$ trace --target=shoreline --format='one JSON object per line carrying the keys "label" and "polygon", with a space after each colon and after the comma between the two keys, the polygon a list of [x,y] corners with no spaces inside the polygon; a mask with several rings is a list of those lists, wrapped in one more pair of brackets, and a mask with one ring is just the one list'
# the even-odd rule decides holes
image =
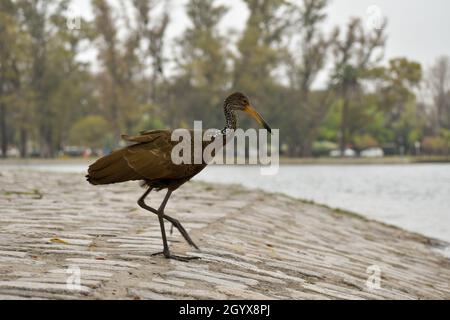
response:
{"label": "shoreline", "polygon": [[351,158],[333,158],[329,157],[309,158],[280,158],[280,164],[315,164],[334,165],[332,164],[341,165],[367,165],[372,164],[376,165],[411,164],[438,163],[450,163],[450,157],[442,156],[406,156],[402,157],[398,156],[386,156],[388,157],[374,158],[363,158],[359,157]]}
{"label": "shoreline", "polygon": [[[279,162],[280,165],[361,165],[392,165],[396,164],[401,165],[403,164],[450,163],[450,156],[386,156],[388,157],[374,158],[361,158],[363,157],[345,158],[319,157],[315,158],[300,158],[280,157]],[[59,157],[55,158],[0,158],[0,165],[12,165],[35,164],[78,164],[85,163],[86,165],[95,161],[97,157],[84,158],[80,157]]]}
{"label": "shoreline", "polygon": [[[140,209],[135,203],[142,191],[135,182],[101,187],[91,187],[78,174],[29,171],[0,170],[0,203],[3,213],[0,219],[0,294],[3,298],[87,299],[160,299],[164,298],[221,299],[450,299],[450,260],[435,252],[436,244],[433,239],[346,212],[341,212],[284,195],[245,189],[238,186],[215,185],[203,182],[190,183],[177,190],[168,205],[167,213],[179,219],[203,251],[198,252],[188,247],[176,231],[169,236],[171,252],[199,257],[201,259],[188,262],[170,261],[150,254],[161,249],[159,228],[155,217]],[[81,270],[81,288],[77,291],[66,287],[67,269],[75,266]],[[381,269],[381,288],[368,288],[367,281],[373,266]],[[162,192],[151,195],[149,202],[155,205],[164,197]]]}
{"label": "shoreline", "polygon": [[[306,205],[310,205],[323,208],[337,214],[344,215],[367,222],[377,223],[389,228],[396,229],[401,232],[409,233],[425,244],[426,244],[436,249],[439,254],[450,260],[450,252],[444,252],[448,249],[450,249],[450,242],[442,239],[411,230],[380,220],[368,217],[360,213],[344,209],[332,207],[326,204],[316,202],[312,200],[308,200],[296,197],[280,192],[268,192],[260,188],[254,189],[247,188],[241,184],[224,184],[226,185],[233,186],[242,189],[246,189],[257,192],[289,198],[293,201],[297,201]],[[213,186],[211,187],[216,187],[221,184],[201,181],[196,181],[192,183],[198,183]]]}

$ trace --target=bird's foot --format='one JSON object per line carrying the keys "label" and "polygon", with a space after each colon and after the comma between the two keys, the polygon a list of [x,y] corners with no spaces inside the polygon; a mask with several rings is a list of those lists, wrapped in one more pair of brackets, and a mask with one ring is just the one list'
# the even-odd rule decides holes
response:
{"label": "bird's foot", "polygon": [[169,252],[168,252],[160,251],[162,252],[158,252],[151,254],[151,256],[162,255],[167,259],[171,259],[186,262],[193,260],[200,259],[200,257],[191,256],[187,256],[173,255]]}
{"label": "bird's foot", "polygon": [[200,259],[200,257],[190,256],[185,256],[173,255],[169,255],[168,257],[166,256],[167,259],[172,259],[184,262],[188,262],[188,261]]}

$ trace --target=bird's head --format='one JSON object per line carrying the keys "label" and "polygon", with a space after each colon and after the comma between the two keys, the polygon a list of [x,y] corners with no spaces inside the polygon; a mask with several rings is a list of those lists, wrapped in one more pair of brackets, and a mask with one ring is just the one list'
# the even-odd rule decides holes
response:
{"label": "bird's head", "polygon": [[242,111],[248,114],[252,117],[266,129],[271,133],[271,129],[262,117],[255,109],[252,105],[249,100],[244,94],[239,92],[235,92],[227,97],[224,104],[228,107],[233,111],[237,110],[238,111]]}

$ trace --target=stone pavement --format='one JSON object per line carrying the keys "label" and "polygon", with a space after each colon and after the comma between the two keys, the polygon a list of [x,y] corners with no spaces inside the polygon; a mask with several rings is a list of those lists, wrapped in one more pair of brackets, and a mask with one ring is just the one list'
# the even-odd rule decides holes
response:
{"label": "stone pavement", "polygon": [[[246,190],[236,186],[216,186],[196,182],[187,184],[175,192],[165,212],[179,219],[200,247],[201,253],[189,247],[175,228],[169,239],[172,253],[196,256],[201,258],[187,263],[150,255],[162,249],[159,226],[156,216],[139,208],[135,202],[143,191],[135,182],[109,186],[90,186],[81,175],[48,173],[29,171],[0,170],[0,299],[241,299],[450,299],[450,260],[435,252],[430,239],[350,214],[335,211],[280,195]],[[150,193],[149,200],[151,205],[158,206],[164,194],[160,193]]]}

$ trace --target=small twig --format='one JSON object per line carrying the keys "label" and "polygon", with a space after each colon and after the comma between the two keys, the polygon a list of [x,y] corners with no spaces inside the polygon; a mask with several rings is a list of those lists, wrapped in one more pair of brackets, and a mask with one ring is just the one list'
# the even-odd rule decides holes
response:
{"label": "small twig", "polygon": [[17,195],[36,196],[32,199],[41,199],[43,198],[43,194],[37,189],[33,189],[32,191],[4,191],[4,194],[7,196],[13,195]]}

